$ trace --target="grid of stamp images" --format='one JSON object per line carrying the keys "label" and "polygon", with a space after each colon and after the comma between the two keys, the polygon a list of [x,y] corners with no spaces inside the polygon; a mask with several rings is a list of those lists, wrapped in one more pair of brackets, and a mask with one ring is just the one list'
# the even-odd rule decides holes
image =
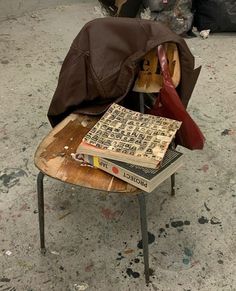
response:
{"label": "grid of stamp images", "polygon": [[156,159],[163,158],[168,147],[180,126],[181,122],[174,120],[133,111],[125,108],[117,104],[113,103],[102,117],[86,135],[83,140],[85,142],[98,148],[117,152],[129,155]]}

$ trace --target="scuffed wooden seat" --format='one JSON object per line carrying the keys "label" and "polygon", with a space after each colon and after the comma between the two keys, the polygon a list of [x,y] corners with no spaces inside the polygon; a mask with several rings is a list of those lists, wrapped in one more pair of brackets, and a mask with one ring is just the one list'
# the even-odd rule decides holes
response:
{"label": "scuffed wooden seat", "polygon": [[71,114],[53,129],[43,140],[36,151],[34,161],[37,168],[44,174],[51,177],[71,184],[94,189],[113,192],[127,193],[131,193],[135,194],[141,191],[137,189],[137,188],[101,170],[88,167],[80,166],[79,162],[74,160],[70,154],[75,153],[76,149],[83,137],[96,122],[99,118],[95,117],[89,117],[85,115],[81,115]]}

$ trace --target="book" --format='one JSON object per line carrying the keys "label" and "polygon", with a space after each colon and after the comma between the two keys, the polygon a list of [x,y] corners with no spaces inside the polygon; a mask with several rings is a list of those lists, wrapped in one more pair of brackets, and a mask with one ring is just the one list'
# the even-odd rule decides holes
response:
{"label": "book", "polygon": [[174,173],[182,166],[183,162],[183,154],[177,151],[172,149],[168,149],[161,165],[158,169],[154,169],[138,166],[131,164],[119,161],[104,158],[81,154],[72,154],[73,158],[81,163],[81,166],[88,166],[97,168],[102,170],[120,179],[129,183],[146,192],[152,192],[157,186]]}
{"label": "book", "polygon": [[75,153],[78,153],[121,161],[145,167],[154,168],[158,168],[176,132],[181,127],[181,122],[179,121],[133,111],[125,108],[117,104],[113,103],[106,112],[90,131],[85,135]]}

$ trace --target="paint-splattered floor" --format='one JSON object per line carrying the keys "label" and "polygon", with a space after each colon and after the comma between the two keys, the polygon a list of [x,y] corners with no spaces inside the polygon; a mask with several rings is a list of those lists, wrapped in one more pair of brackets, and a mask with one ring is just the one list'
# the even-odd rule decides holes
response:
{"label": "paint-splattered floor", "polygon": [[236,143],[236,57],[236,34],[215,34],[205,41],[198,37],[187,41],[196,59],[196,64],[202,64],[202,71],[190,103],[189,109],[206,135],[207,143],[204,151],[195,152],[185,151],[186,163],[177,176],[178,191],[175,198],[170,197],[168,180],[149,196],[148,209],[150,240],[150,265],[153,270],[152,283],[147,287],[144,282],[142,253],[140,248],[139,211],[136,199],[122,197],[116,194],[99,193],[77,188],[49,179],[45,179],[46,213],[46,239],[48,250],[46,256],[41,255],[39,248],[35,179],[37,172],[33,164],[33,155],[37,145],[50,128],[45,116],[56,84],[60,66],[73,39],[84,23],[93,18],[92,9],[96,1],[84,1],[79,4],[40,11],[17,19],[9,20],[0,24],[0,166],[0,290],[34,291],[111,290],[169,290],[174,291],[217,290],[236,290],[236,177],[235,173],[236,159],[235,153]]}

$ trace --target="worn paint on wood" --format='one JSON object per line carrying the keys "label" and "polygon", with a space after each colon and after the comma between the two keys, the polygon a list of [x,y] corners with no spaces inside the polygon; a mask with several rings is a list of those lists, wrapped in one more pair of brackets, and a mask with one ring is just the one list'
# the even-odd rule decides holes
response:
{"label": "worn paint on wood", "polygon": [[99,118],[95,117],[90,117],[83,115],[72,114],[59,124],[46,136],[37,149],[35,156],[35,164],[41,172],[49,176],[68,183],[94,189],[113,192],[130,193],[136,194],[140,191],[135,187],[98,169],[88,167],[80,166],[80,164],[72,158],[71,154],[75,152],[78,145],[81,141],[83,137],[96,122]]}

